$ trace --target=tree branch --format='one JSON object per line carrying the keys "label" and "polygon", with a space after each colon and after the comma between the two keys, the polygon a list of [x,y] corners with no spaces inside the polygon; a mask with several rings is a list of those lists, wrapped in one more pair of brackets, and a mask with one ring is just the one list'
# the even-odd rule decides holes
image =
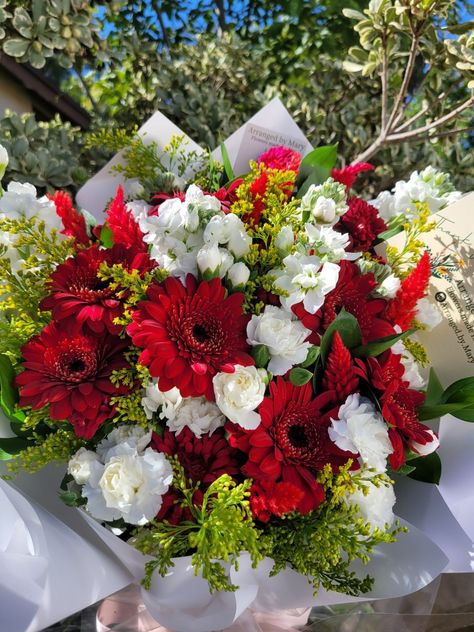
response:
{"label": "tree branch", "polygon": [[408,58],[408,60],[403,79],[400,89],[396,97],[386,128],[388,131],[390,129],[397,118],[403,105],[403,102],[408,92],[408,88],[414,71],[418,45],[418,37],[414,32],[411,43]]}
{"label": "tree branch", "polygon": [[[411,117],[396,129],[395,132],[400,132],[410,126],[425,114],[428,110],[428,106],[423,106],[417,113]],[[441,94],[440,97],[441,99]]]}
{"label": "tree branch", "polygon": [[215,0],[216,9],[216,13],[218,21],[219,28],[218,29],[218,35],[220,38],[227,28],[225,6],[224,4],[224,0]]}
{"label": "tree branch", "polygon": [[164,23],[161,4],[160,2],[155,2],[153,5],[160,27],[165,45],[169,52],[171,46],[171,42],[166,25]]}
{"label": "tree branch", "polygon": [[408,140],[412,140],[426,134],[430,134],[430,132],[444,125],[458,116],[463,111],[474,105],[474,96],[472,96],[459,105],[453,110],[436,120],[432,122],[414,130],[390,134],[386,136],[385,141],[388,144],[404,142]]}
{"label": "tree branch", "polygon": [[384,133],[386,129],[388,117],[388,62],[387,39],[385,34],[382,41],[383,42],[382,63],[381,77],[382,97],[381,120],[381,132]]}
{"label": "tree branch", "polygon": [[100,117],[100,111],[97,103],[93,96],[89,87],[85,81],[82,75],[82,69],[74,69],[77,76],[82,87],[85,92],[87,97],[90,101],[95,114],[98,117]]}

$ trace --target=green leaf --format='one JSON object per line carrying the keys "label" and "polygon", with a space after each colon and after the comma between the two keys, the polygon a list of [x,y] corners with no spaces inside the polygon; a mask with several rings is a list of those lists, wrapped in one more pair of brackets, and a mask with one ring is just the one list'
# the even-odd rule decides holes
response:
{"label": "green leaf", "polygon": [[24,56],[28,50],[30,43],[28,40],[21,38],[13,38],[6,40],[3,44],[3,50],[7,55],[18,58]]}
{"label": "green leaf", "polygon": [[414,330],[408,330],[399,334],[394,334],[368,343],[364,345],[361,345],[352,350],[353,355],[357,357],[370,357],[379,355],[391,347],[400,340],[414,333]]}
{"label": "green leaf", "polygon": [[230,160],[225,143],[220,144],[221,153],[223,161],[224,169],[229,182],[234,180],[235,176]]}
{"label": "green leaf", "polygon": [[20,452],[28,446],[28,442],[24,439],[19,437],[14,437],[12,438],[6,438],[0,439],[0,460],[8,460],[14,455]]}
{"label": "green leaf", "polygon": [[440,400],[444,390],[435,371],[433,367],[430,370],[429,378],[424,405],[426,406],[431,405],[437,404]]}
{"label": "green leaf", "polygon": [[302,197],[312,184],[320,184],[330,177],[332,168],[335,166],[337,159],[337,144],[318,147],[305,156],[300,165],[299,171],[297,176],[296,183],[298,187],[298,192],[297,197]]}
{"label": "green leaf", "polygon": [[417,467],[406,464],[405,464],[394,473],[401,475],[406,476],[412,473],[412,472],[416,470],[416,468]]}
{"label": "green leaf", "polygon": [[376,245],[383,241],[386,241],[391,238],[403,231],[403,227],[401,226],[397,226],[395,227],[387,230],[379,234],[375,243]]}
{"label": "green leaf", "polygon": [[307,383],[311,380],[313,376],[312,372],[300,367],[295,367],[290,371],[289,378],[291,383],[296,386],[301,386]]}
{"label": "green leaf", "polygon": [[308,353],[306,359],[300,365],[301,367],[306,368],[312,365],[316,362],[320,355],[320,348],[317,346],[311,346],[308,351]]}
{"label": "green leaf", "polygon": [[438,484],[440,480],[442,467],[441,466],[441,461],[439,455],[435,452],[434,452],[426,456],[417,458],[410,461],[410,466],[416,469],[407,475],[412,479],[428,483]]}
{"label": "green leaf", "polygon": [[474,404],[474,377],[466,377],[468,378],[463,378],[451,384],[444,392],[441,397],[441,403],[455,403]]}
{"label": "green leaf", "polygon": [[72,507],[76,507],[81,506],[86,504],[87,500],[77,491],[66,491],[59,494],[60,499],[68,506]]}
{"label": "green leaf", "polygon": [[6,355],[0,354],[0,406],[10,420],[18,422],[23,421],[25,415],[20,411],[16,411],[16,404],[18,400],[18,391],[14,385],[15,374],[10,360]]}
{"label": "green leaf", "polygon": [[321,356],[324,364],[326,361],[332,345],[332,339],[335,332],[338,331],[346,347],[351,349],[360,345],[362,338],[361,331],[357,320],[353,315],[342,309],[326,330],[322,337],[320,347]]}
{"label": "green leaf", "polygon": [[253,359],[254,357],[255,363],[257,368],[265,368],[270,360],[270,354],[268,350],[267,346],[262,344],[263,345],[257,345],[253,347],[251,352]]}
{"label": "green leaf", "polygon": [[106,248],[111,248],[114,244],[113,238],[113,234],[111,230],[107,225],[103,225],[101,229],[100,238],[100,244]]}
{"label": "green leaf", "polygon": [[444,415],[451,414],[457,417],[460,411],[473,409],[462,403],[445,403],[447,404],[424,405],[419,408],[417,412],[419,420],[424,421],[435,419]]}

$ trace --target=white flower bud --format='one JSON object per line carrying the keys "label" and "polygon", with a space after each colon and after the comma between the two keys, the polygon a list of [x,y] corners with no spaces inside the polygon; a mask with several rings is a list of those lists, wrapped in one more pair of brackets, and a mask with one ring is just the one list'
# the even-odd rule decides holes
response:
{"label": "white flower bud", "polygon": [[9,162],[9,159],[8,154],[6,148],[2,145],[0,143],[0,180],[2,179],[4,175]]}
{"label": "white flower bud", "polygon": [[237,288],[245,285],[249,279],[250,275],[250,271],[248,267],[242,262],[238,262],[233,264],[230,268],[227,273],[227,277],[230,282],[234,288]]}
{"label": "white flower bud", "polygon": [[217,244],[206,244],[201,247],[196,256],[198,268],[205,279],[209,279],[217,276],[223,278],[233,264],[233,258],[227,250],[218,247]]}
{"label": "white flower bud", "polygon": [[289,254],[290,249],[294,242],[294,235],[293,230],[291,226],[284,226],[280,231],[275,240],[275,246],[280,253],[280,254],[285,255]]}

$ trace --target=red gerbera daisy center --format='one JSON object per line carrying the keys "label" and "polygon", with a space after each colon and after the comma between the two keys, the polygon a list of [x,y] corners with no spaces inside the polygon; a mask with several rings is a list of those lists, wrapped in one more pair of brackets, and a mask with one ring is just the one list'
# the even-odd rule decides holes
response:
{"label": "red gerbera daisy center", "polygon": [[203,354],[212,355],[219,354],[222,350],[224,341],[226,337],[219,320],[211,314],[196,313],[185,318],[180,322],[172,321],[170,324],[170,334],[175,337],[181,352],[188,352],[191,356],[196,355],[200,356]]}
{"label": "red gerbera daisy center", "polygon": [[45,366],[49,374],[63,381],[75,383],[84,382],[86,379],[95,375],[98,367],[97,358],[97,350],[90,347],[84,338],[75,338],[70,341],[64,340],[55,348],[47,349],[44,356]]}
{"label": "red gerbera daisy center", "polygon": [[282,417],[275,422],[274,435],[277,444],[287,461],[301,463],[311,464],[315,456],[320,450],[324,441],[324,437],[316,424],[316,420],[308,415],[303,409],[288,409]]}

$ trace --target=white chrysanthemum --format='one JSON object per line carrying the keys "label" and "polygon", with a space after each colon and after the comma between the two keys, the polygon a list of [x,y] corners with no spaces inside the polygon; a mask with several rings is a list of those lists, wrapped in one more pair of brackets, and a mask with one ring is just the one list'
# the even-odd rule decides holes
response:
{"label": "white chrysanthemum", "polygon": [[158,380],[150,380],[145,389],[145,394],[141,402],[148,420],[151,419],[154,413],[160,408],[159,419],[173,419],[177,413],[183,401],[180,391],[176,387],[164,392],[159,389]]}
{"label": "white chrysanthemum", "polygon": [[348,209],[346,202],[346,187],[330,178],[321,185],[311,185],[301,200],[300,209],[304,217],[307,215],[311,221],[320,224],[325,224],[334,225],[339,219]]}
{"label": "white chrysanthemum", "polygon": [[255,410],[263,400],[265,392],[266,371],[252,366],[246,367],[239,365],[235,365],[233,373],[217,373],[213,378],[213,385],[217,405],[224,415],[231,421],[238,424],[249,431],[257,428],[261,421],[261,417]]}
{"label": "white chrysanthemum", "polygon": [[321,257],[322,261],[330,261],[336,263],[344,259],[354,260],[360,257],[360,253],[350,253],[345,250],[350,244],[350,239],[348,233],[340,233],[336,231],[330,226],[318,226],[308,223],[305,226],[305,231],[308,238],[308,243],[317,256]]}
{"label": "white chrysanthemum", "polygon": [[44,196],[37,200],[37,192],[35,187],[28,183],[11,182],[0,199],[0,218],[18,219],[23,218],[30,219],[34,217],[44,222],[47,230],[55,229],[59,232],[65,228],[57,214],[55,203]]}
{"label": "white chrysanthemum", "polygon": [[338,265],[330,262],[322,263],[319,257],[297,253],[283,258],[284,270],[274,270],[270,273],[275,277],[274,284],[275,289],[289,294],[280,298],[282,306],[289,311],[293,305],[303,302],[305,310],[313,314],[323,305],[325,296],[336,287],[340,269]]}
{"label": "white chrysanthemum", "polygon": [[244,223],[238,216],[232,213],[217,215],[211,218],[204,230],[204,238],[205,242],[211,244],[226,245],[228,250],[238,259],[249,253],[251,242],[251,237],[247,234]]}
{"label": "white chrysanthemum", "polygon": [[207,401],[204,397],[190,398],[183,399],[181,404],[172,419],[167,419],[167,427],[178,435],[187,426],[198,438],[207,433],[212,434],[218,427],[225,425],[225,418],[221,411],[215,403]]}
{"label": "white chrysanthemum", "polygon": [[143,525],[155,518],[162,504],[162,497],[168,490],[173,478],[171,465],[163,454],[147,448],[143,454],[130,453],[127,447],[121,452],[118,445],[114,454],[104,465],[96,461],[91,464],[91,474],[82,491],[83,495],[87,500],[87,510],[93,517],[103,520],[111,521],[123,518],[126,523],[136,525]]}
{"label": "white chrysanthemum", "polygon": [[395,518],[393,511],[393,507],[396,501],[394,490],[392,485],[388,483],[377,486],[370,481],[367,481],[368,492],[364,495],[363,491],[359,490],[347,497],[346,501],[350,506],[357,505],[359,508],[359,512],[364,521],[370,523],[373,528],[385,529],[386,525],[392,526]]}
{"label": "white chrysanthemum", "polygon": [[259,315],[253,315],[247,326],[247,342],[251,345],[266,345],[271,357],[268,368],[273,375],[284,375],[289,369],[305,360],[311,344],[306,341],[311,333],[298,319],[289,312],[274,306],[267,305],[263,313]]}
{"label": "white chrysanthemum", "polygon": [[405,370],[403,379],[407,381],[411,389],[423,389],[426,385],[426,380],[421,374],[419,365],[411,352],[407,350],[403,342],[404,341],[399,341],[392,346],[392,352],[401,355],[401,362]]}
{"label": "white chrysanthemum", "polygon": [[120,453],[123,453],[126,446],[130,453],[136,452],[140,455],[151,442],[152,433],[139,426],[125,424],[116,427],[97,445],[97,454],[101,457],[102,461],[105,461],[115,454],[115,449],[119,446]]}
{"label": "white chrysanthemum", "polygon": [[387,456],[394,451],[388,435],[388,428],[382,417],[376,410],[372,402],[356,393],[348,396],[344,404],[340,407],[337,420],[331,418],[332,426],[328,430],[330,439],[341,449],[360,455],[360,463],[379,472],[386,472]]}
{"label": "white chrysanthemum", "polygon": [[92,463],[99,463],[100,461],[99,456],[94,452],[82,447],[70,458],[68,465],[68,472],[74,479],[77,484],[82,485],[86,483],[89,479],[91,474],[91,467]]}
{"label": "white chrysanthemum", "polygon": [[418,300],[416,307],[416,311],[415,318],[430,331],[440,324],[443,319],[443,317],[438,307],[427,298],[423,298]]}

